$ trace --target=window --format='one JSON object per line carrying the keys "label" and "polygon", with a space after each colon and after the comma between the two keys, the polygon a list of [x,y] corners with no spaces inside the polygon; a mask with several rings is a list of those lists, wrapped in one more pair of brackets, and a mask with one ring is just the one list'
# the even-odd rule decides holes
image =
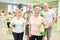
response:
{"label": "window", "polygon": [[15,5],[13,5],[13,11],[17,11],[15,10],[19,8]]}
{"label": "window", "polygon": [[8,5],[8,12],[15,11],[17,11],[15,10],[19,7],[16,5]]}
{"label": "window", "polygon": [[8,12],[11,12],[12,10],[12,5],[8,5]]}
{"label": "window", "polygon": [[23,12],[26,12],[27,8],[26,6],[23,6],[23,10],[24,8]]}
{"label": "window", "polygon": [[26,13],[27,7],[26,6],[23,6],[23,15],[24,13],[25,11]]}

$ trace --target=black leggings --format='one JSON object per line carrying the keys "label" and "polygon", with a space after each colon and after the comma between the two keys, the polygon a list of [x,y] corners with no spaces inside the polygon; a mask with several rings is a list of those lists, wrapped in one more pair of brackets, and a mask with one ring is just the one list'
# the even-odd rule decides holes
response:
{"label": "black leggings", "polygon": [[13,34],[14,40],[23,40],[23,32],[21,33],[17,33],[13,32]]}
{"label": "black leggings", "polygon": [[30,40],[36,40],[34,39],[38,40],[42,40],[43,36],[38,36],[32,35],[30,38]]}

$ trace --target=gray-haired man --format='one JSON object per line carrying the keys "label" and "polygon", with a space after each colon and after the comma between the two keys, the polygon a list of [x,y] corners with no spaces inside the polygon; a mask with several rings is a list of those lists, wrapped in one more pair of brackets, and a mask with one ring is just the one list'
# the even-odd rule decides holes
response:
{"label": "gray-haired man", "polygon": [[51,9],[49,9],[49,5],[46,3],[44,3],[44,11],[42,11],[43,14],[43,18],[44,17],[47,24],[46,28],[45,29],[45,36],[47,33],[47,40],[50,40],[52,28],[53,25],[56,20],[56,13]]}

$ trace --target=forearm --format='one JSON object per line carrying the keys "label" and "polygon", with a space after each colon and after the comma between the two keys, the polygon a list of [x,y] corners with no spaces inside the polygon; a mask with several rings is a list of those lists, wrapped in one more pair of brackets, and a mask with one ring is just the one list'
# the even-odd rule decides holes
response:
{"label": "forearm", "polygon": [[46,23],[44,23],[44,28],[46,28]]}
{"label": "forearm", "polygon": [[29,23],[29,34],[31,31],[31,25]]}
{"label": "forearm", "polygon": [[53,25],[55,23],[56,19],[57,18],[54,18],[51,24]]}

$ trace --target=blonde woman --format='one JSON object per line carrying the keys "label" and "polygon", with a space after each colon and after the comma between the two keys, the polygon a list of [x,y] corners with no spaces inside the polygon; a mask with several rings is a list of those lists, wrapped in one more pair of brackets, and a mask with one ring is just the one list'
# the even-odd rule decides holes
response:
{"label": "blonde woman", "polygon": [[24,30],[23,32],[24,28],[24,24],[25,22],[23,17],[22,19],[22,11],[20,10],[18,10],[16,14],[16,17],[13,18],[11,22],[11,25],[10,30],[12,30],[12,35],[13,33],[14,40],[23,40],[23,36]]}
{"label": "blonde woman", "polygon": [[[40,32],[40,27],[43,22],[44,26],[46,25],[46,23],[44,19],[45,18],[40,17],[39,14],[41,10],[39,7],[36,7],[34,10],[34,15],[30,17],[29,24],[29,36],[31,37],[30,40],[36,40],[34,39],[38,40],[42,40],[43,36],[43,34],[41,37]],[[44,28],[45,28],[46,27],[44,27]]]}

